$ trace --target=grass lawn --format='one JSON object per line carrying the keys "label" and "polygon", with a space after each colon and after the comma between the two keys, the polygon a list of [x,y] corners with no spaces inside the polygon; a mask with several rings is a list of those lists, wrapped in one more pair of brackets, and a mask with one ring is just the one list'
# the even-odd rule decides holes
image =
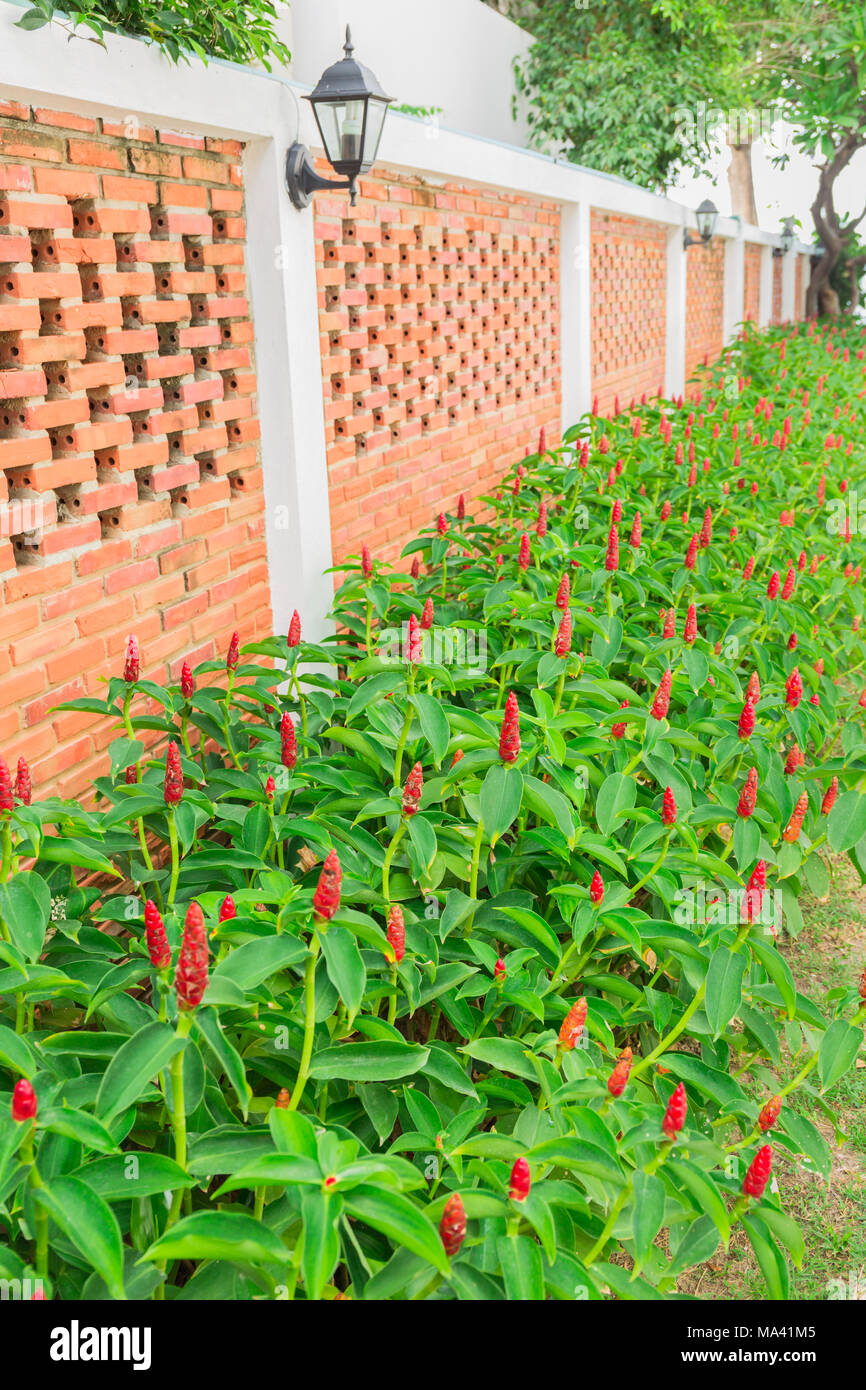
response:
{"label": "grass lawn", "polygon": [[[803,1300],[844,1296],[830,1281],[843,1281],[846,1298],[858,1296],[866,1302],[866,1064],[862,1060],[829,1091],[826,1101],[834,1120],[803,1087],[790,1101],[820,1129],[834,1154],[830,1183],[798,1166],[777,1146],[778,1177],[785,1209],[801,1226],[807,1244],[802,1270],[792,1270],[791,1298]],[[806,894],[802,900],[805,928],[796,939],[786,939],[780,947],[786,955],[799,989],[819,1002],[828,989],[848,985],[866,968],[866,893],[846,855],[833,859],[833,883],[829,897],[821,902]],[[680,1291],[704,1299],[765,1299],[766,1287],[743,1229],[736,1227],[727,1256],[723,1252],[700,1270],[690,1271],[680,1282]],[[797,1070],[788,1057],[778,1080],[783,1086]]]}

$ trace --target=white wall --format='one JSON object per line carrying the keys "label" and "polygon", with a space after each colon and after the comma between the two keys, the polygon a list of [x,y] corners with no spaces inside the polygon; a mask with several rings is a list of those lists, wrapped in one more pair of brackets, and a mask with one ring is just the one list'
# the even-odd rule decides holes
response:
{"label": "white wall", "polygon": [[529,50],[532,36],[478,0],[365,0],[291,0],[292,77],[313,87],[324,69],[341,57],[346,22],[351,25],[357,60],[371,68],[397,104],[442,108],[441,123],[453,129],[512,144],[527,144],[526,122],[512,119],[511,100],[514,90],[513,59]]}

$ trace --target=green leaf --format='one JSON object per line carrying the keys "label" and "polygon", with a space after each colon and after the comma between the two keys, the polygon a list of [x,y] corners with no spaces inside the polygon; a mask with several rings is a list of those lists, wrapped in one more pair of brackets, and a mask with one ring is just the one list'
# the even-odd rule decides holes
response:
{"label": "green leaf", "polygon": [[508,1301],[544,1301],[544,1281],[541,1248],[529,1237],[504,1235],[497,1238],[496,1249],[505,1284],[506,1297]]}
{"label": "green leaf", "polygon": [[275,1234],[262,1222],[247,1214],[210,1211],[200,1211],[183,1218],[150,1245],[141,1258],[146,1261],[191,1260],[225,1260],[231,1263],[272,1264],[285,1265],[290,1260],[290,1253]]}
{"label": "green leaf", "polygon": [[348,1214],[379,1231],[395,1243],[420,1256],[446,1276],[449,1266],[439,1234],[427,1216],[415,1206],[409,1198],[397,1192],[364,1184],[349,1190],[344,1197],[345,1208]]}
{"label": "green leaf", "polygon": [[237,1050],[225,1036],[219,1022],[217,1011],[213,1008],[201,1006],[194,1013],[194,1029],[202,1037],[233,1088],[245,1119],[252,1093],[246,1078],[244,1062]]}
{"label": "green leaf", "polygon": [[863,1028],[848,1023],[845,1019],[835,1019],[825,1032],[820,1042],[818,1068],[821,1078],[822,1090],[827,1090],[851,1067],[863,1043]]}
{"label": "green leaf", "polygon": [[451,735],[447,718],[439,702],[435,697],[425,694],[416,694],[411,698],[418,714],[423,734],[432,752],[434,762],[439,765],[447,750]]}
{"label": "green leaf", "polygon": [[742,1225],[746,1231],[764,1277],[770,1298],[779,1301],[787,1301],[789,1294],[789,1283],[787,1263],[767,1227],[759,1215],[752,1213],[741,1217]]}
{"label": "green leaf", "polygon": [[856,790],[851,790],[843,793],[838,799],[829,815],[827,827],[827,838],[830,848],[837,852],[851,850],[866,834],[866,795]]}
{"label": "green leaf", "polygon": [[333,925],[320,933],[321,945],[329,978],[346,1006],[348,1016],[347,1023],[351,1024],[361,1005],[366,985],[366,970],[354,936],[347,928]]}
{"label": "green leaf", "polygon": [[656,1236],[663,1222],[665,1205],[665,1187],[658,1177],[647,1174],[640,1169],[636,1169],[633,1178],[632,1234],[635,1246],[635,1270],[639,1271],[649,1256]]}
{"label": "green leaf", "polygon": [[113,1153],[118,1146],[111,1134],[95,1117],[84,1111],[70,1107],[61,1107],[57,1106],[41,1111],[39,1117],[40,1125],[47,1130],[70,1138],[87,1148],[106,1153]]}
{"label": "green leaf", "polygon": [[124,1301],[126,1297],[123,1280],[123,1248],[120,1229],[111,1208],[79,1177],[66,1176],[53,1178],[51,1182],[33,1190],[34,1201],[45,1209],[53,1221],[104,1281],[112,1298]]}
{"label": "green leaf", "polygon": [[429,1050],[421,1045],[392,1041],[369,1041],[371,1042],[348,1043],[324,1049],[314,1055],[310,1073],[319,1080],[343,1080],[358,1082],[397,1080],[423,1069],[429,1057]]}
{"label": "green leaf", "polygon": [[31,871],[21,871],[14,874],[9,881],[0,886],[0,917],[6,925],[13,942],[29,961],[36,962],[42,951],[46,929],[51,913],[51,894],[47,883],[38,873]]}
{"label": "green leaf", "polygon": [[122,1154],[89,1160],[72,1175],[81,1179],[106,1202],[123,1201],[158,1195],[167,1191],[195,1186],[196,1180],[185,1173],[175,1161],[164,1155],[141,1152],[127,1152]]}
{"label": "green leaf", "polygon": [[719,946],[711,958],[707,975],[704,1008],[716,1038],[722,1033],[735,1015],[742,997],[742,985],[747,963],[745,952],[734,951],[725,946]]}
{"label": "green leaf", "polygon": [[601,833],[606,836],[610,836],[616,825],[623,815],[634,807],[637,794],[637,788],[634,778],[615,771],[606,777],[599,790],[595,807],[596,819]]}
{"label": "green leaf", "polygon": [[270,976],[290,965],[300,964],[308,954],[306,944],[293,936],[279,935],[248,942],[233,949],[214,969],[212,979],[229,980],[245,992],[253,990]]}
{"label": "green leaf", "polygon": [[174,1032],[166,1023],[154,1022],[145,1026],[118,1049],[106,1069],[96,1097],[95,1108],[97,1116],[109,1121],[135,1102],[147,1085],[185,1045],[185,1040],[177,1038]]}
{"label": "green leaf", "polygon": [[516,768],[507,768],[500,764],[495,764],[488,770],[481,788],[480,797],[481,816],[487,836],[492,847],[504,832],[509,829],[519,814],[523,792],[523,777]]}
{"label": "green leaf", "polygon": [[316,1191],[305,1192],[301,1202],[301,1211],[303,1230],[301,1268],[307,1299],[320,1300],[325,1285],[331,1277],[339,1259],[340,1245],[337,1223],[341,1212],[342,1204],[338,1198],[320,1188]]}

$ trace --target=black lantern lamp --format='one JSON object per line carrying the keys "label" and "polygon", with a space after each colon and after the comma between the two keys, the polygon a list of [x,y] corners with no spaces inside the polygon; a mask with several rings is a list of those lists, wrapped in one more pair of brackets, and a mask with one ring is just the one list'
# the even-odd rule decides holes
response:
{"label": "black lantern lamp", "polygon": [[696,210],[695,214],[699,235],[698,239],[691,237],[688,229],[684,230],[683,244],[686,249],[692,245],[705,245],[709,243],[714,233],[719,211],[710,200],[705,199]]}
{"label": "black lantern lamp", "polygon": [[288,151],[286,165],[286,183],[292,203],[299,209],[307,208],[316,189],[345,188],[349,190],[351,205],[356,203],[356,178],[371,168],[376,158],[387,109],[393,99],[386,96],[374,74],[354,59],[350,29],[347,25],[344,57],[325,71],[311,94],[304,98],[311,103],[326,155],[335,172],[345,176],[345,180],[326,180],[317,175],[308,148],[296,141]]}
{"label": "black lantern lamp", "polygon": [[780,237],[780,245],[773,248],[773,258],[782,258],[792,247],[795,239],[794,226],[794,217],[789,217],[783,220],[782,231]]}

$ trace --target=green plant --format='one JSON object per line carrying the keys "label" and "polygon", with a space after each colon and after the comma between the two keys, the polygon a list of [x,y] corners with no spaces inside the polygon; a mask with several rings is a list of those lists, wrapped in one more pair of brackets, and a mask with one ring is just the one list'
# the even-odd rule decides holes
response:
{"label": "green plant", "polygon": [[206,61],[210,55],[239,63],[260,63],[269,71],[273,59],[280,65],[287,63],[291,55],[275,31],[276,9],[271,0],[174,0],[168,7],[157,0],[83,0],[79,3],[70,3],[66,0],[34,0],[16,26],[31,31],[53,22],[75,35],[103,44],[107,33],[122,33],[138,37],[159,47],[174,62],[194,56]]}
{"label": "green plant", "polygon": [[[790,1096],[823,1106],[862,1048],[866,984],[850,978],[816,998],[796,988],[778,937],[799,932],[801,888],[824,894],[830,882],[826,848],[845,853],[866,881],[863,599],[848,489],[863,473],[864,338],[848,323],[824,335],[813,324],[759,335],[750,328],[706,375],[694,404],[647,401],[605,419],[587,415],[554,451],[541,440],[472,520],[463,502],[407,547],[410,575],[364,552],[343,569],[331,639],[306,643],[296,614],[288,632],[204,663],[167,686],[143,678],[136,643],[104,693],[70,707],[115,716],[119,727],[96,807],[30,798],[26,769],[0,775],[0,1051],[7,1090],[0,1102],[0,1274],[42,1278],[52,1297],[562,1299],[664,1297],[738,1228],[747,1234],[771,1297],[784,1298],[804,1243],[775,1180],[792,1161],[826,1175],[828,1145]],[[782,1038],[793,1075],[777,1084]]]}

